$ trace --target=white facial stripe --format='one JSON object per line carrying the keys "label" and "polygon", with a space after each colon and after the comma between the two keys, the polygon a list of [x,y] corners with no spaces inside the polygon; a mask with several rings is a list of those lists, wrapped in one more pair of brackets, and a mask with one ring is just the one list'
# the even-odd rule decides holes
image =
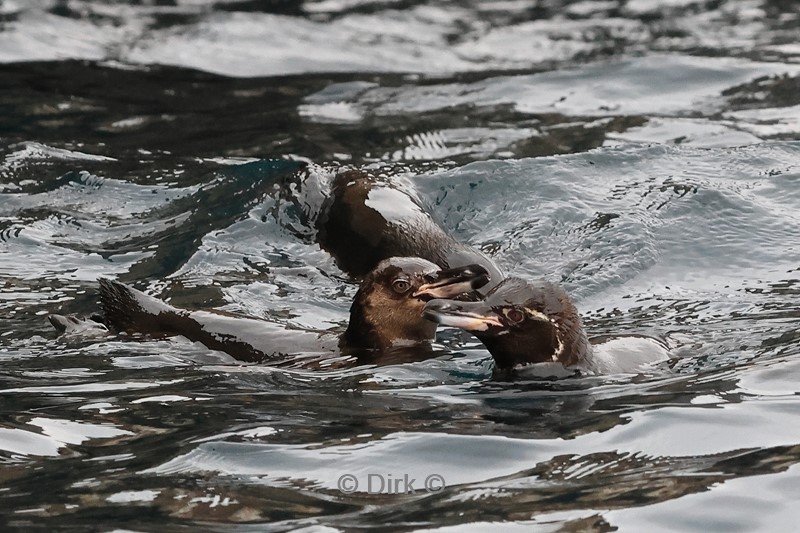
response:
{"label": "white facial stripe", "polygon": [[557,347],[552,357],[552,359],[554,362],[559,360],[564,348],[564,345],[561,339],[560,331],[556,330],[556,335],[558,343]]}
{"label": "white facial stripe", "polygon": [[554,362],[558,361],[564,350],[564,344],[561,337],[561,332],[556,321],[545,314],[541,312],[528,308],[527,311],[532,318],[551,323],[556,330],[557,347],[552,356]]}
{"label": "white facial stripe", "polygon": [[527,309],[528,314],[532,317],[536,319],[544,321],[551,322],[551,321],[547,316],[547,315],[541,312],[535,310],[529,309]]}

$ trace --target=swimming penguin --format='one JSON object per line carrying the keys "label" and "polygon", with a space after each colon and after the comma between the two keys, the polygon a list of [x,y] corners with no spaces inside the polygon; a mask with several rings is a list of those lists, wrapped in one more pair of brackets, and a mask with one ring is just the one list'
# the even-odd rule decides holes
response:
{"label": "swimming penguin", "polygon": [[[453,298],[472,291],[488,282],[488,274],[480,264],[445,272],[431,262],[418,258],[394,257],[383,261],[363,279],[351,307],[349,325],[341,337],[330,331],[313,331],[288,328],[268,321],[210,311],[191,311],[177,308],[119,282],[100,278],[100,297],[103,313],[100,326],[121,332],[166,336],[180,335],[246,362],[262,362],[293,354],[316,356],[320,359],[337,355],[356,357],[359,361],[380,363],[392,357],[382,357],[398,348],[417,348],[408,357],[423,359],[435,334],[436,324],[422,317],[424,302],[433,298]],[[50,321],[57,329],[71,333],[77,328],[85,329],[88,322],[51,314]]]}
{"label": "swimming penguin", "polygon": [[542,280],[528,281],[510,276],[494,288],[481,301],[458,301],[435,299],[425,303],[424,316],[443,325],[458,327],[474,334],[486,347],[491,354],[498,369],[503,370],[538,363],[558,363],[563,367],[597,373],[635,372],[644,364],[668,359],[669,354],[665,345],[656,339],[634,336],[607,337],[593,344],[584,330],[576,307],[565,291],[557,284]]}
{"label": "swimming penguin", "polygon": [[479,290],[484,293],[503,279],[503,273],[492,260],[476,249],[458,241],[437,223],[410,186],[404,187],[401,177],[385,178],[377,177],[363,171],[350,169],[340,172],[333,179],[330,192],[323,204],[315,223],[318,232],[317,239],[322,248],[329,252],[343,271],[356,276],[364,275],[382,260],[394,256],[411,256],[423,258],[446,269],[475,264],[483,266],[489,272],[490,282]]}

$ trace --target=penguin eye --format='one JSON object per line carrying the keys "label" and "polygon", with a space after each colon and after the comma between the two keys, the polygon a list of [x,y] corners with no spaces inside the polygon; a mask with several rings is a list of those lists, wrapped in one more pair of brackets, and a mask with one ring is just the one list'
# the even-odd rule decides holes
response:
{"label": "penguin eye", "polygon": [[395,292],[399,294],[402,294],[406,292],[411,288],[411,283],[406,279],[400,278],[392,281],[392,287]]}
{"label": "penguin eye", "polygon": [[516,324],[521,322],[525,319],[525,314],[520,310],[516,308],[509,308],[504,310],[504,314],[511,323]]}

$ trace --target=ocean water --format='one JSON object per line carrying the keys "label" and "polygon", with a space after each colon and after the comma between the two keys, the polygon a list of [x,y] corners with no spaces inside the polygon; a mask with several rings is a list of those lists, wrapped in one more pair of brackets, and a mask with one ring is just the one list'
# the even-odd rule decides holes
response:
{"label": "ocean water", "polygon": [[[456,2],[189,0],[131,2],[86,0],[0,0],[0,480],[0,522],[6,530],[199,531],[794,531],[800,517],[800,63],[800,8],[794,2],[662,0]],[[438,331],[435,357],[425,362],[319,371],[249,365],[181,339],[58,337],[45,318],[51,312],[88,315],[97,309],[97,277],[114,277],[182,307],[233,311],[300,328],[336,328],[345,323],[356,285],[317,244],[308,214],[323,201],[314,189],[288,179],[304,164],[322,181],[342,165],[377,170],[410,182],[442,226],[516,275],[557,280],[573,296],[591,335],[637,334],[661,338],[674,357],[634,374],[493,380],[491,356],[474,337],[449,328]]]}

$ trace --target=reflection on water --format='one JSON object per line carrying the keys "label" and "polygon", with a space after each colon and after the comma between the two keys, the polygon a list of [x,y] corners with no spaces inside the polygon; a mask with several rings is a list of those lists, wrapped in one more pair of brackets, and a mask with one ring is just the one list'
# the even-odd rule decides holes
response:
{"label": "reflection on water", "polygon": [[519,0],[496,3],[478,1],[408,2],[340,1],[324,0],[265,2],[246,0],[138,2],[98,2],[94,0],[32,0],[27,2],[5,1],[0,8],[6,27],[0,35],[0,60],[105,59],[141,64],[170,64],[236,76],[276,75],[315,72],[463,72],[546,67],[559,63],[600,59],[617,54],[664,50],[736,57],[796,60],[800,52],[796,44],[798,7],[789,1],[751,0],[719,3],[694,0],[660,2],[653,0],[602,1],[567,0],[535,3]]}
{"label": "reflection on water", "polygon": [[[734,2],[487,2],[238,1],[113,2],[0,1],[0,388],[4,400],[0,428],[0,508],[10,527],[153,530],[168,527],[361,530],[380,523],[393,530],[454,530],[468,524],[478,530],[789,531],[797,523],[800,377],[798,313],[800,209],[800,103],[796,4],[757,0]],[[57,338],[44,317],[50,312],[89,314],[97,309],[97,276],[119,278],[181,307],[235,310],[301,329],[341,327],[356,286],[316,244],[314,222],[336,160],[410,182],[431,212],[459,239],[481,249],[511,273],[560,281],[576,300],[590,335],[637,334],[664,338],[676,358],[632,375],[586,376],[558,380],[526,375],[507,381],[493,380],[491,356],[472,336],[450,329],[439,331],[435,358],[418,363],[319,371],[245,365],[182,339]],[[444,487],[423,486],[440,475]]]}

